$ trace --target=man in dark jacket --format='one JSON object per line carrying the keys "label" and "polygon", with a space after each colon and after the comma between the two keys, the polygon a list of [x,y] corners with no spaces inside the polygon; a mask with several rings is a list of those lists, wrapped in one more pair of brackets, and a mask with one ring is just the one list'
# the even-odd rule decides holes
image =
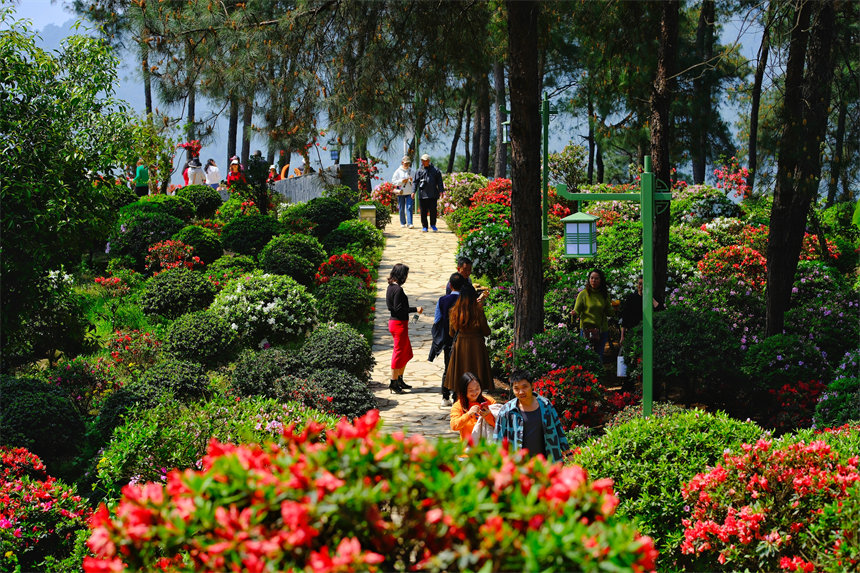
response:
{"label": "man in dark jacket", "polygon": [[417,171],[414,181],[414,188],[418,196],[423,233],[428,231],[428,214],[429,216],[429,226],[435,233],[437,229],[436,225],[437,215],[437,202],[444,189],[441,171],[432,164],[429,155],[425,154],[420,157],[422,167]]}
{"label": "man in dark jacket", "polygon": [[434,321],[431,331],[433,340],[428,360],[432,361],[441,351],[443,353],[445,367],[442,374],[442,408],[450,408],[453,404],[451,397],[451,392],[444,384],[450,359],[453,340],[449,331],[449,311],[459,298],[459,291],[466,286],[466,280],[460,273],[453,273],[449,280],[450,292],[439,298],[436,307]]}

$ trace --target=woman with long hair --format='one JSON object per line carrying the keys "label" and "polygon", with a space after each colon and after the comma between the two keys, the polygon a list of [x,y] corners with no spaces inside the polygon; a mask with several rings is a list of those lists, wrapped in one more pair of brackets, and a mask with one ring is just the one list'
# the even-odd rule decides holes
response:
{"label": "woman with long hair", "polygon": [[204,168],[206,179],[206,184],[213,189],[217,189],[218,185],[220,184],[221,178],[220,170],[213,158],[209,158]]}
{"label": "woman with long hair", "polygon": [[391,393],[403,394],[403,388],[412,388],[403,382],[403,375],[407,363],[413,357],[413,353],[408,333],[409,314],[412,312],[423,313],[423,307],[410,307],[408,298],[403,290],[402,286],[407,280],[409,269],[405,264],[399,263],[392,268],[388,281],[389,286],[386,295],[386,303],[390,313],[389,328],[393,338],[394,346],[391,363],[392,372],[389,388]]}
{"label": "woman with long hair", "polygon": [[602,362],[605,347],[608,340],[609,329],[608,318],[614,313],[607,287],[604,272],[599,269],[593,269],[589,274],[585,288],[577,296],[573,310],[579,319],[581,335],[589,341]]}
{"label": "woman with long hair", "polygon": [[458,399],[452,407],[450,425],[452,430],[460,433],[461,439],[468,441],[475,425],[480,417],[491,427],[495,427],[495,418],[489,408],[489,404],[495,404],[495,399],[483,395],[480,380],[471,372],[465,372],[458,381],[457,388]]}
{"label": "woman with long hair", "polygon": [[446,387],[455,392],[457,382],[465,372],[472,372],[480,380],[483,391],[493,389],[494,385],[485,338],[491,333],[482,307],[478,302],[477,292],[473,289],[463,288],[456,303],[452,307],[449,314],[449,329],[451,336],[455,338],[452,349],[445,382]]}

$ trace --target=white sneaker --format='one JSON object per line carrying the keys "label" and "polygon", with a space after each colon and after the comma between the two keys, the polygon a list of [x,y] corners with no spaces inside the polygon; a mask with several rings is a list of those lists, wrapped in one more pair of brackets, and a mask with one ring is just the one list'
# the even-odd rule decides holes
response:
{"label": "white sneaker", "polygon": [[441,403],[440,407],[445,408],[449,408],[453,406],[453,403],[451,399],[443,398],[441,402]]}
{"label": "white sneaker", "polygon": [[414,229],[414,225],[413,224],[409,224],[408,227],[410,229]]}
{"label": "white sneaker", "polygon": [[406,228],[406,225],[405,224],[401,224],[402,229],[403,228]]}

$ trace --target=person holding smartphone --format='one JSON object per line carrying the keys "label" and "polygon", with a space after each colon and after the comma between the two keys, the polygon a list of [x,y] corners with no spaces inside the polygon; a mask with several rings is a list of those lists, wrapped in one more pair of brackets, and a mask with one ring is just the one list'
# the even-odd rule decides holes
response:
{"label": "person holding smartphone", "polygon": [[394,173],[392,177],[392,182],[398,190],[398,206],[400,223],[402,227],[414,228],[413,223],[413,217],[414,173],[411,168],[411,160],[408,156],[404,156],[401,161],[401,164]]}
{"label": "person holding smartphone", "polygon": [[480,380],[471,372],[465,372],[458,381],[457,388],[457,394],[458,398],[451,410],[451,429],[460,433],[461,439],[468,443],[475,425],[479,419],[483,418],[484,422],[495,428],[495,417],[489,408],[490,404],[496,404],[492,397],[483,395]]}

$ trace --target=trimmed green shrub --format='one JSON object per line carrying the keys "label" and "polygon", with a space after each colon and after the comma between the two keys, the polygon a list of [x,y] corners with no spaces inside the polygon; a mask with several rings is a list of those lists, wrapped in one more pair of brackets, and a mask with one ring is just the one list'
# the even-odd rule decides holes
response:
{"label": "trimmed green shrub", "polygon": [[206,402],[182,403],[172,400],[165,401],[150,409],[137,412],[116,430],[114,438],[105,451],[98,467],[97,489],[107,494],[108,498],[115,499],[128,482],[162,481],[169,470],[199,469],[212,437],[224,443],[260,443],[280,441],[283,429],[294,423],[301,430],[311,419],[332,429],[337,422],[337,417],[293,403],[281,403],[275,400],[255,396],[239,399],[225,394],[218,394]]}
{"label": "trimmed green shrub", "polygon": [[157,389],[161,393],[170,393],[176,400],[192,400],[207,396],[209,392],[209,380],[206,374],[206,370],[198,363],[173,359],[169,359],[158,363],[146,371],[141,378],[141,383]]}
{"label": "trimmed green shrub", "polygon": [[513,271],[512,256],[512,246],[511,228],[504,224],[489,224],[471,233],[463,239],[457,254],[458,257],[465,256],[473,261],[473,272],[476,276],[485,277],[493,284],[510,279]]}
{"label": "trimmed green shrub", "polygon": [[236,335],[224,318],[209,311],[200,311],[183,315],[169,326],[164,346],[164,351],[176,359],[196,362],[208,366],[213,366],[226,363],[230,360],[236,340]]}
{"label": "trimmed green shrub", "polygon": [[371,301],[364,287],[364,283],[356,277],[346,276],[335,276],[325,283],[320,285],[315,292],[319,305],[320,318],[324,321],[341,322],[356,325],[367,320],[371,305]]}
{"label": "trimmed green shrub", "polygon": [[632,221],[619,220],[610,226],[604,226],[599,229],[597,242],[598,247],[596,256],[588,263],[587,268],[598,268],[607,269],[627,266],[631,264],[638,264],[642,259],[642,224],[640,220]]}
{"label": "trimmed green shrub", "polygon": [[478,205],[462,211],[456,212],[452,216],[457,225],[456,231],[459,236],[463,237],[474,231],[490,224],[511,225],[511,207],[496,203],[486,204]]}
{"label": "trimmed green shrub", "polygon": [[267,348],[258,352],[248,350],[243,353],[237,361],[231,377],[231,384],[234,390],[241,396],[251,396],[256,395],[280,399],[285,395],[282,387],[276,380],[286,375],[301,375],[305,369],[303,358],[299,351],[276,348]]}
{"label": "trimmed green shrub", "polygon": [[0,444],[15,447],[24,447],[45,460],[49,466],[57,461],[71,459],[77,454],[82,444],[85,430],[82,417],[60,388],[53,386],[42,380],[30,378],[17,378],[0,374]]}
{"label": "trimmed green shrub", "polygon": [[827,382],[832,379],[832,372],[821,352],[807,339],[788,334],[778,334],[767,338],[751,347],[747,352],[741,365],[741,369],[753,386],[763,390],[776,390],[787,384],[793,384],[800,380],[816,380]]}
{"label": "trimmed green shrub", "polygon": [[231,196],[228,200],[221,205],[216,211],[215,218],[222,221],[226,224],[231,222],[242,214],[242,199],[237,196]]}
{"label": "trimmed green shrub", "polygon": [[89,436],[92,446],[98,448],[110,441],[115,428],[123,424],[125,419],[129,412],[140,411],[153,407],[159,403],[160,392],[154,387],[142,383],[138,380],[134,380],[124,386],[111,392],[102,403],[98,415],[93,424]]}
{"label": "trimmed green shrub", "polygon": [[237,218],[226,224],[222,232],[222,240],[225,249],[238,253],[248,255],[257,255],[273,237],[281,232],[281,226],[276,219],[263,215],[249,215]]}
{"label": "trimmed green shrub", "polygon": [[[611,429],[636,419],[640,419],[644,417],[643,403],[639,402],[627,406],[618,412],[604,424],[604,431],[608,431]],[[652,402],[652,417],[666,417],[687,411],[685,407],[671,403],[665,402]]]}
{"label": "trimmed green shrub", "polygon": [[330,408],[328,412],[351,419],[362,416],[370,410],[377,408],[375,397],[365,381],[346,371],[336,368],[312,369],[306,377],[286,376],[278,380],[279,384],[288,397],[301,397],[305,403],[317,404],[322,400],[327,401]]}
{"label": "trimmed green shrub", "polygon": [[262,344],[266,341],[271,344],[277,344],[301,340],[317,321],[316,301],[304,287],[288,276],[262,274],[264,275],[247,275],[230,281],[217,296],[211,307],[212,312],[223,316],[238,334],[242,343],[247,346]]}
{"label": "trimmed green shrub", "polygon": [[212,302],[215,296],[215,287],[204,274],[182,267],[165,270],[153,277],[146,283],[140,298],[140,307],[146,314],[163,316],[170,319],[176,318],[186,313],[204,309]]}
{"label": "trimmed green shrub", "polygon": [[349,219],[352,217],[350,208],[342,202],[334,198],[326,197],[319,197],[307,202],[301,212],[301,217],[307,219],[318,226],[313,230],[317,237],[324,237],[337,227],[340,223]]}
{"label": "trimmed green shrub", "polygon": [[177,233],[173,235],[172,239],[193,247],[194,251],[194,255],[198,257],[207,265],[217,260],[223,253],[223,247],[220,239],[218,235],[214,230],[205,228],[198,226],[186,226]]}
{"label": "trimmed green shrub", "polygon": [[183,228],[184,224],[182,220],[162,212],[142,212],[125,219],[121,218],[116,225],[108,246],[109,253],[113,256],[121,256],[126,255],[134,257],[136,269],[141,271],[144,267],[144,261],[150,246],[156,243],[169,239],[176,233]]}
{"label": "trimmed green shrub", "polygon": [[521,369],[528,372],[534,382],[551,371],[578,365],[595,376],[599,377],[603,375],[603,368],[598,356],[589,346],[583,337],[579,335],[577,330],[564,327],[549,329],[542,333],[537,334],[526,344],[514,352],[514,364],[517,369]]}
{"label": "trimmed green shrub", "polygon": [[323,247],[322,243],[316,237],[304,234],[293,234],[276,237],[270,242],[272,249],[276,249],[278,253],[299,256],[308,260],[317,268],[328,258],[326,251]]}
{"label": "trimmed green shrub", "polygon": [[689,261],[697,262],[710,252],[719,249],[720,245],[711,236],[707,231],[704,231],[697,227],[693,227],[686,225],[671,226],[669,237],[669,254],[676,254]]}
{"label": "trimmed green shrub", "polygon": [[187,199],[193,204],[196,216],[199,218],[209,218],[213,217],[217,209],[223,204],[219,193],[207,185],[190,185],[181,188],[176,191],[176,196]]}
{"label": "trimmed green shrub", "polygon": [[382,248],[385,242],[382,232],[369,223],[355,219],[342,222],[337,228],[323,238],[323,244],[327,252],[332,253],[343,252],[348,249],[367,249]]}
{"label": "trimmed green shrub", "polygon": [[146,196],[134,202],[123,207],[119,211],[119,222],[148,213],[162,213],[179,219],[185,222],[190,221],[194,214],[194,206],[189,200],[176,196],[172,196],[160,194]]}
{"label": "trimmed green shrub", "polygon": [[[290,276],[303,286],[310,286],[313,282],[315,273],[319,266],[303,255],[299,254],[302,250],[301,246],[310,243],[301,239],[296,240],[297,235],[282,235],[273,238],[263,249],[259,256],[260,264],[264,271],[274,274]],[[309,249],[306,253],[315,258],[320,254]],[[307,237],[318,244],[316,239],[312,237]]]}
{"label": "trimmed green shrub", "polygon": [[375,222],[376,229],[383,230],[391,221],[391,210],[386,205],[379,201],[374,200],[372,201],[363,201],[359,204],[352,207],[351,213],[353,218],[357,219],[359,216],[359,207],[363,205],[373,205],[376,211]]}
{"label": "trimmed green shrub", "polygon": [[815,410],[815,415],[813,421],[814,427],[820,428],[837,427],[850,422],[860,423],[860,376],[839,378],[830,383],[827,388],[819,397]]}
{"label": "trimmed green shrub", "polygon": [[617,510],[619,515],[636,520],[641,532],[651,536],[660,552],[658,570],[675,570],[683,565],[680,546],[683,527],[681,521],[687,514],[680,486],[720,460],[726,450],[738,450],[743,443],[754,443],[764,432],[754,423],[735,420],[720,412],[710,414],[696,409],[663,417],[639,418],[608,430],[604,436],[587,444],[575,457],[575,462],[582,465],[591,477],[612,479],[620,503]]}
{"label": "trimmed green shrub", "polygon": [[354,206],[360,199],[361,192],[346,185],[334,185],[325,187],[322,192],[322,197],[335,199],[343,203],[348,206]]}
{"label": "trimmed green shrub", "polygon": [[338,368],[350,373],[365,383],[369,382],[371,372],[375,363],[371,348],[366,338],[349,325],[341,323],[328,323],[320,326],[309,335],[301,350],[306,366],[313,371],[328,368]]}
{"label": "trimmed green shrub", "polygon": [[225,255],[212,262],[208,267],[208,271],[231,271],[237,274],[243,274],[250,273],[257,269],[258,265],[253,257],[246,255]]}

